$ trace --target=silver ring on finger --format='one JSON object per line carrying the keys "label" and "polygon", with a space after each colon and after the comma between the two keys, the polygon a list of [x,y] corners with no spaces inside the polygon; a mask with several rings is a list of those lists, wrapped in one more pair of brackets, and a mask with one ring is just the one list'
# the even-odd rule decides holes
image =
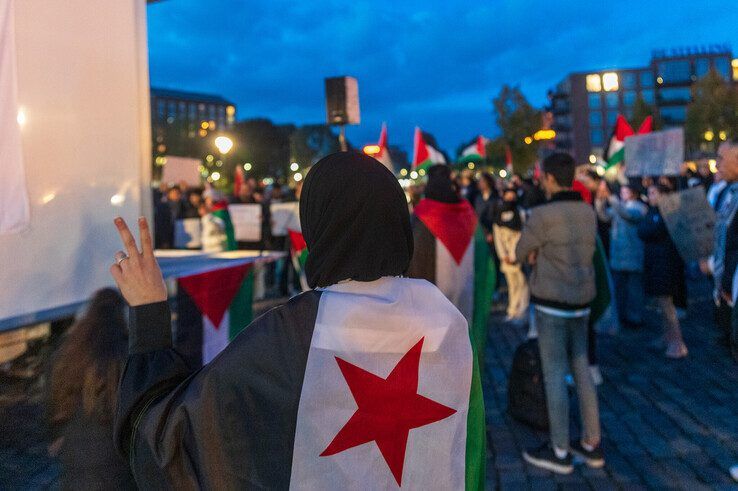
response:
{"label": "silver ring on finger", "polygon": [[129,259],[129,257],[126,253],[122,251],[117,251],[114,257],[116,264],[120,266],[123,261],[127,259]]}

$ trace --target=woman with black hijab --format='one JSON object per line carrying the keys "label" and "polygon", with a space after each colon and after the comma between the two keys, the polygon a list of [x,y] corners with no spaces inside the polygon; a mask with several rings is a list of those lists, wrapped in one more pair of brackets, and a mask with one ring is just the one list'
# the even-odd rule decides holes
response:
{"label": "woman with black hijab", "polygon": [[358,153],[337,153],[316,163],[306,179],[300,202],[301,224],[309,252],[306,275],[312,289],[257,318],[213,361],[193,373],[172,348],[170,318],[166,291],[152,251],[147,221],[139,219],[142,253],[122,219],[115,220],[128,254],[119,251],[111,272],[131,308],[129,359],[122,379],[116,427],[116,443],[129,460],[136,480],[141,488],[290,489],[386,489],[405,484],[421,489],[482,489],[484,468],[484,413],[480,385],[465,319],[437,289],[425,281],[403,278],[414,250],[405,197],[394,176],[376,160]]}
{"label": "woman with black hijab", "polygon": [[495,288],[496,274],[485,235],[473,208],[469,202],[460,198],[451,179],[450,167],[444,165],[434,165],[428,169],[428,178],[424,197],[413,210],[413,230],[416,249],[407,275],[416,278],[423,278],[435,284],[462,313],[468,321],[477,354],[482,356],[487,335],[487,325],[492,297]]}

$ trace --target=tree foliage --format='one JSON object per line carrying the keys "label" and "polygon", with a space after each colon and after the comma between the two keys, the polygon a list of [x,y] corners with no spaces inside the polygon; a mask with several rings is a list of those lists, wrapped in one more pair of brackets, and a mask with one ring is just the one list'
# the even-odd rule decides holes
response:
{"label": "tree foliage", "polygon": [[649,104],[639,95],[634,104],[630,124],[636,131],[649,115],[653,118],[653,130],[655,131],[661,129],[663,125],[655,106]]}
{"label": "tree foliage", "polygon": [[[688,106],[685,127],[685,138],[688,150],[694,152],[700,149],[707,150],[714,150],[715,146],[719,141],[719,132],[725,132],[727,138],[733,138],[738,136],[738,90],[727,82],[714,68],[692,86],[692,103]],[[713,132],[713,142],[706,142],[704,136],[707,131]]]}
{"label": "tree foliage", "polygon": [[493,101],[494,110],[497,124],[502,133],[501,140],[509,146],[513,161],[513,167],[516,172],[523,173],[532,167],[536,160],[538,147],[535,141],[531,144],[525,144],[525,138],[534,134],[541,127],[541,113],[530,104],[517,85],[513,87],[504,84],[499,94]]}

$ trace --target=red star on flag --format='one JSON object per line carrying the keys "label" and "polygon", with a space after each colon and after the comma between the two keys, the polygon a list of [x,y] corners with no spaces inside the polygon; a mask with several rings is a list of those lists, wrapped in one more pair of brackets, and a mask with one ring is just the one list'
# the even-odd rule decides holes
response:
{"label": "red star on flag", "polygon": [[409,431],[444,419],[454,414],[456,410],[438,403],[417,393],[419,365],[424,338],[421,338],[400,360],[386,379],[382,378],[340,358],[335,358],[358,407],[355,412],[320,456],[330,456],[369,442],[375,442],[399,486],[401,485],[407,443]]}

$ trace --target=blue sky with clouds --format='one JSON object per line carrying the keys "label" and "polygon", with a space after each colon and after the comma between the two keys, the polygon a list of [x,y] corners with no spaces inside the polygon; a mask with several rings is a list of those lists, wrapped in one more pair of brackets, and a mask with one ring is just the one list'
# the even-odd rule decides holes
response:
{"label": "blue sky with clouds", "polygon": [[417,125],[434,134],[443,148],[453,152],[460,143],[480,133],[491,136],[496,132],[490,102],[504,83],[519,84],[533,104],[544,105],[547,90],[572,71],[647,65],[652,49],[728,42],[738,57],[738,3],[734,0],[615,1],[611,2],[569,1],[552,2],[518,1],[315,0],[309,1],[259,0],[168,0],[148,6],[151,85],[221,94],[237,103],[239,119],[260,116],[279,122],[311,123],[325,121],[323,77],[346,74],[358,77],[363,124],[348,129],[347,136],[357,146],[377,140],[382,120],[388,122],[390,142],[411,150],[413,128]]}

